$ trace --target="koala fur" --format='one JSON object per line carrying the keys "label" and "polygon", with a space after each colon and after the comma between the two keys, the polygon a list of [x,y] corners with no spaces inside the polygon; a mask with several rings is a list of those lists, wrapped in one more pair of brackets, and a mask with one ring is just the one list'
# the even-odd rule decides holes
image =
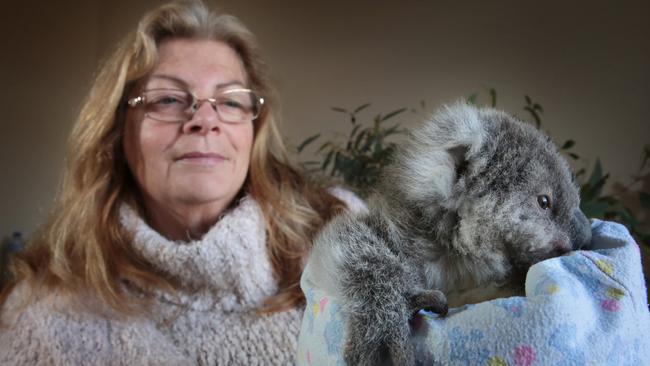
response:
{"label": "koala fur", "polygon": [[348,365],[374,365],[386,361],[396,365],[411,365],[415,363],[409,319],[422,308],[444,315],[449,307],[523,293],[525,272],[533,263],[580,248],[591,239],[590,223],[579,208],[579,192],[568,166],[548,137],[533,127],[497,110],[459,103],[444,108],[412,133],[408,142],[396,155],[394,162],[387,168],[376,193],[370,198],[368,212],[355,215],[348,214],[337,217],[317,236],[309,265],[318,286],[339,299],[347,326],[344,357]]}

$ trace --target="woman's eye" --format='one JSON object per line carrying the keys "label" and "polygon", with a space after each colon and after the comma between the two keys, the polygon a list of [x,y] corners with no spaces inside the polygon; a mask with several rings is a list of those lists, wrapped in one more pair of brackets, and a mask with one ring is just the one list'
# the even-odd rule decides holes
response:
{"label": "woman's eye", "polygon": [[183,103],[182,100],[176,97],[172,96],[166,96],[158,99],[154,101],[154,103],[162,105],[170,105],[174,104]]}
{"label": "woman's eye", "polygon": [[146,92],[145,93],[145,98],[150,108],[157,109],[165,108],[184,109],[188,107],[191,103],[189,95],[180,91],[151,90]]}
{"label": "woman's eye", "polygon": [[551,200],[549,196],[547,195],[540,195],[537,197],[537,201],[540,207],[545,210],[549,209],[551,206]]}
{"label": "woman's eye", "polygon": [[221,101],[221,105],[228,108],[240,109],[244,109],[244,106],[239,102],[235,100],[229,99]]}

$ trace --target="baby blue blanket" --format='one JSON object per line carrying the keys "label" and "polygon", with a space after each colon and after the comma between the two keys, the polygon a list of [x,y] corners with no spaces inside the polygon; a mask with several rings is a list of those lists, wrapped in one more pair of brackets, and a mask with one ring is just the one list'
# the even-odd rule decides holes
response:
{"label": "baby blue blanket", "polygon": [[[415,319],[413,341],[416,345],[419,364],[434,365],[489,365],[494,366],[517,365],[650,365],[650,319],[639,249],[625,227],[616,223],[592,220],[592,244],[589,250],[576,251],[563,256],[543,261],[531,267],[526,277],[525,296],[499,299],[452,309],[447,317],[439,318],[434,314],[420,312],[419,319]],[[314,286],[310,278],[310,271],[306,268],[300,283],[307,299],[307,305],[302,324],[297,359],[299,365],[344,365],[342,350],[345,334],[345,320],[339,310],[336,299]]]}

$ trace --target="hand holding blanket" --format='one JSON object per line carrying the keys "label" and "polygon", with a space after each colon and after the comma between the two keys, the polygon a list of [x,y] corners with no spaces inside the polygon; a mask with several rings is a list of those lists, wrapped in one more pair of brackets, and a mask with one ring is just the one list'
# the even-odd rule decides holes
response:
{"label": "hand holding blanket", "polygon": [[[413,322],[414,333],[413,341],[416,345],[419,364],[464,365],[640,365],[650,364],[650,317],[641,265],[639,248],[623,226],[615,223],[593,220],[592,225],[592,243],[589,250],[576,251],[564,256],[543,261],[531,267],[526,278],[525,297],[504,298],[453,309],[445,319],[422,311]],[[303,319],[299,342],[298,361],[299,365],[344,365],[342,353],[346,324],[335,299],[315,285],[308,265],[300,282],[307,299],[307,306]]]}

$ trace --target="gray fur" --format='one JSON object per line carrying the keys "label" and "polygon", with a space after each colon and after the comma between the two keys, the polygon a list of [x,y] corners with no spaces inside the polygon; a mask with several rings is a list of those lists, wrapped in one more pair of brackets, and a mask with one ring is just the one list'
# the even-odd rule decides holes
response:
{"label": "gray fur", "polygon": [[[413,365],[414,361],[409,318],[423,308],[445,315],[448,307],[522,293],[525,273],[536,262],[579,248],[590,241],[590,224],[579,208],[579,194],[567,164],[547,137],[531,126],[493,109],[482,109],[459,103],[443,109],[411,134],[411,138],[387,170],[376,193],[371,197],[367,214],[341,216],[332,221],[317,238],[309,267],[321,287],[340,299],[347,322],[344,356],[348,365],[375,365],[387,359],[396,365]],[[552,207],[543,210],[538,202],[539,195],[549,195]]]}

